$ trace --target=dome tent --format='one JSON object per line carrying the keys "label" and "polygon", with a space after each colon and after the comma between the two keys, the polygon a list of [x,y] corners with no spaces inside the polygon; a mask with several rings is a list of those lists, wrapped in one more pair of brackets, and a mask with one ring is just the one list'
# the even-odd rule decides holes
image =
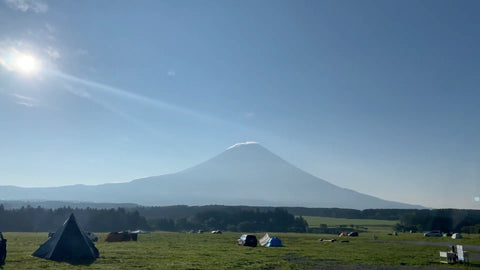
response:
{"label": "dome tent", "polygon": [[283,245],[281,241],[278,237],[270,237],[268,233],[266,233],[259,241],[259,242],[261,246],[270,247],[282,247]]}
{"label": "dome tent", "polygon": [[281,247],[283,246],[281,240],[277,237],[273,236],[275,237],[271,237],[269,241],[267,242],[265,246],[268,247]]}

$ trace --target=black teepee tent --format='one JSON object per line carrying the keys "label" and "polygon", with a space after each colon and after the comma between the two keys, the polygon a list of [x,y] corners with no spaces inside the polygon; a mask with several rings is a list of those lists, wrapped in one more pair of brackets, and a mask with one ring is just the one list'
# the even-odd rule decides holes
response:
{"label": "black teepee tent", "polygon": [[62,226],[57,230],[55,234],[39,247],[32,255],[38,257],[56,261],[61,261],[76,264],[89,264],[96,260],[99,256],[99,252],[92,242],[79,227],[73,214],[73,212]]}

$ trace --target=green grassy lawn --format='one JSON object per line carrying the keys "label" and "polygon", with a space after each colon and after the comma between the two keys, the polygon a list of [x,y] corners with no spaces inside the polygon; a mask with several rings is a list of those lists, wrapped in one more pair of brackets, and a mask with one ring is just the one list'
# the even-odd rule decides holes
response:
{"label": "green grassy lawn", "polygon": [[310,216],[304,216],[303,218],[306,220],[311,228],[319,227],[320,224],[325,224],[329,227],[340,226],[346,226],[348,227],[352,225],[355,226],[364,226],[368,227],[370,226],[389,227],[393,227],[399,221],[385,220],[361,219],[357,219],[335,218],[326,217]]}
{"label": "green grassy lawn", "polygon": [[[99,240],[96,245],[100,252],[100,259],[88,266],[75,266],[65,263],[58,263],[30,256],[47,237],[46,233],[8,233],[4,236],[8,239],[8,249],[7,262],[3,269],[169,269],[333,269],[374,269],[378,266],[388,266],[381,269],[396,269],[411,266],[433,269],[447,267],[439,263],[439,251],[448,249],[449,242],[480,246],[480,235],[467,235],[466,239],[456,240],[441,238],[426,238],[421,234],[412,234],[402,233],[398,236],[391,236],[386,233],[376,234],[377,240],[373,240],[373,233],[361,233],[359,237],[349,238],[341,238],[331,235],[284,233],[270,233],[279,236],[285,246],[281,248],[269,248],[259,247],[253,248],[237,246],[236,241],[240,233],[227,232],[219,235],[210,233],[194,234],[163,232],[156,232],[149,235],[139,235],[138,242],[109,243]],[[347,239],[348,243],[336,242],[319,242],[319,238],[329,239],[336,238],[340,240]],[[480,259],[471,259],[471,267],[480,267]],[[408,241],[427,241],[426,244],[416,245],[404,243]],[[480,251],[471,251],[471,258],[480,258]],[[263,234],[258,232],[256,237],[260,238]],[[441,246],[429,245],[438,242]],[[102,240],[105,234],[99,234]],[[461,265],[452,267],[465,268]]]}

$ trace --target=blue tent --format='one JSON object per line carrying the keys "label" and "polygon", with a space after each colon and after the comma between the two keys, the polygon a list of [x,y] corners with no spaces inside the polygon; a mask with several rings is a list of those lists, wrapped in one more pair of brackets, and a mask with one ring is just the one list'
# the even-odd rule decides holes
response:
{"label": "blue tent", "polygon": [[275,237],[271,237],[270,239],[265,246],[268,247],[281,247],[283,246],[281,240],[279,238]]}

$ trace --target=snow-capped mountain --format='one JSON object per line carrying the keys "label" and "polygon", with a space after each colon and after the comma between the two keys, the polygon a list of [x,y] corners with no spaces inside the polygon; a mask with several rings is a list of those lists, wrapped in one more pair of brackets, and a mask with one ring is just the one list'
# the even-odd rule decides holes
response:
{"label": "snow-capped mountain", "polygon": [[214,204],[237,205],[277,206],[333,207],[361,209],[372,208],[421,208],[421,206],[412,205],[384,200],[337,186],[303,171],[290,164],[257,143],[248,142],[234,145],[215,157],[194,167],[172,174],[137,179],[127,183],[121,183],[97,185],[92,186],[80,185],[46,188],[23,188],[8,186],[0,186],[0,199],[7,200],[58,200],[125,203],[135,203],[147,205],[169,205],[178,204],[197,205]]}

